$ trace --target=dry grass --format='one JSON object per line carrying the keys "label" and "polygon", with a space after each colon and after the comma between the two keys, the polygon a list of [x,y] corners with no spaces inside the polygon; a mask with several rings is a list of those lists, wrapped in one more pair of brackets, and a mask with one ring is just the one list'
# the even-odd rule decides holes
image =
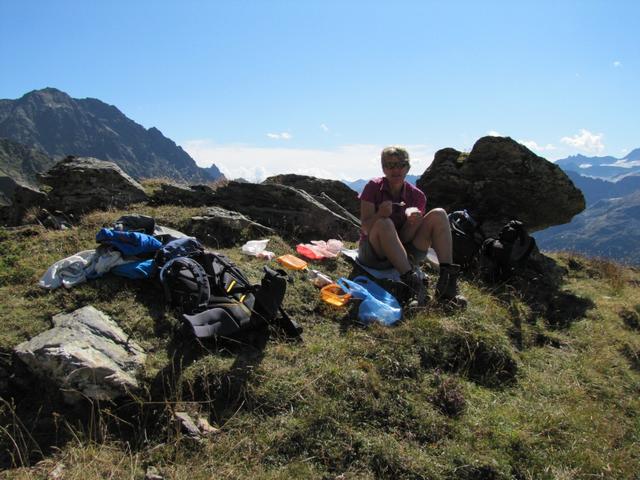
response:
{"label": "dry grass", "polygon": [[[48,478],[58,467],[66,479],[141,478],[151,466],[167,479],[252,478],[327,478],[534,479],[633,478],[640,470],[638,409],[640,338],[620,312],[637,312],[640,297],[638,272],[607,262],[566,254],[555,256],[569,271],[562,289],[593,302],[581,315],[557,327],[514,286],[491,287],[470,280],[461,285],[471,304],[466,312],[448,313],[433,307],[394,328],[357,326],[353,311],[325,306],[304,274],[292,273],[284,306],[305,328],[304,343],[289,342],[274,330],[265,344],[258,335],[233,342],[179,342],[176,316],[162,305],[160,290],[151,283],[105,277],[67,291],[43,292],[33,285],[51,262],[92,245],[95,231],[127,211],[92,212],[73,231],[53,232],[36,227],[20,232],[0,231],[0,349],[0,369],[9,362],[12,346],[49,328],[51,315],[90,304],[106,312],[149,351],[148,359],[140,378],[144,388],[137,396],[118,403],[73,410],[57,402],[55,390],[22,391],[7,388],[0,411],[0,448],[5,468],[0,478]],[[222,433],[197,443],[183,437],[170,417],[178,409],[206,417]],[[154,216],[158,222],[181,229],[199,209],[139,206],[132,210]],[[244,257],[236,248],[225,250],[254,280],[259,279],[263,261]],[[349,264],[342,259],[317,266],[335,278],[352,272]],[[278,254],[293,252],[293,246],[274,236],[268,246]]]}

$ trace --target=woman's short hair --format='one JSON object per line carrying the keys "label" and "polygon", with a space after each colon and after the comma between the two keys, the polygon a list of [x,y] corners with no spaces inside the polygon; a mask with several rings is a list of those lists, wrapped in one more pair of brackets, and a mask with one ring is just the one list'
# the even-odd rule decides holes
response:
{"label": "woman's short hair", "polygon": [[400,146],[395,145],[393,146],[389,146],[383,149],[381,153],[381,161],[384,162],[387,158],[393,157],[401,161],[409,162],[409,155],[408,151],[404,148]]}

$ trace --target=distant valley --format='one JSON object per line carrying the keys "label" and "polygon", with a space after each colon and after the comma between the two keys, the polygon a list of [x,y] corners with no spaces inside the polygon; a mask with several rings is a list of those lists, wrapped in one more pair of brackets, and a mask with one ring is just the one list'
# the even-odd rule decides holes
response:
{"label": "distant valley", "polygon": [[585,197],[587,208],[568,224],[552,227],[534,234],[539,245],[544,250],[569,250],[612,259],[631,264],[640,265],[640,149],[636,149],[621,159],[613,157],[589,157],[578,155],[559,160],[556,162],[567,174],[577,187],[581,189]]}

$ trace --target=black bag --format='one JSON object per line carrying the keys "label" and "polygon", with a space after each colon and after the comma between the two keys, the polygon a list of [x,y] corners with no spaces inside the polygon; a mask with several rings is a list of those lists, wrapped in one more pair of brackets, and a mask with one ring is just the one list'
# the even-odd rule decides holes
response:
{"label": "black bag", "polygon": [[155,222],[154,218],[149,216],[136,214],[132,214],[130,215],[124,215],[114,222],[114,229],[119,230],[141,232],[150,235],[154,235],[155,226]]}
{"label": "black bag", "polygon": [[200,257],[209,280],[210,296],[206,307],[184,312],[182,319],[186,329],[199,338],[230,336],[240,332],[261,327],[273,323],[282,328],[287,335],[297,337],[302,333],[302,329],[290,319],[281,306],[286,290],[286,274],[283,270],[276,271],[264,266],[265,274],[260,285],[251,284],[242,271],[225,256],[211,252],[206,252]]}
{"label": "black bag", "polygon": [[481,249],[480,264],[481,273],[486,280],[491,282],[502,281],[507,279],[513,275],[516,271],[523,268],[536,245],[535,239],[528,234],[522,222],[517,220],[511,220],[504,226],[499,234],[497,239],[491,238],[486,239],[483,244]]}
{"label": "black bag", "polygon": [[481,247],[485,238],[484,232],[483,232],[479,222],[475,221],[465,209],[461,211],[455,211],[449,214],[449,221],[451,229],[452,239],[452,251],[453,263],[458,264],[464,269],[469,268],[473,262]]}
{"label": "black bag", "polygon": [[177,257],[168,261],[159,271],[159,278],[164,290],[166,300],[169,304],[183,312],[192,312],[206,308],[209,303],[211,295],[210,283],[206,272],[200,264],[191,258],[185,257]]}

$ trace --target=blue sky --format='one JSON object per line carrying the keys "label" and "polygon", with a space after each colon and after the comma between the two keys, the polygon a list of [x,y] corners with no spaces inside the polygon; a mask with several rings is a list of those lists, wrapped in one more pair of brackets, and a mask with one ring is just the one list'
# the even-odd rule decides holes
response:
{"label": "blue sky", "polygon": [[307,0],[289,1],[64,1],[0,0],[0,98],[18,98],[28,91],[49,86],[63,90],[75,98],[93,97],[118,107],[123,113],[147,128],[154,126],[189,152],[202,167],[215,163],[229,176],[256,180],[275,173],[302,173],[328,178],[367,178],[379,173],[379,150],[387,144],[406,144],[412,156],[412,174],[421,174],[441,147],[469,150],[477,139],[489,133],[513,137],[549,160],[577,153],[621,157],[640,145],[640,87],[639,1],[498,1],[472,2]]}

